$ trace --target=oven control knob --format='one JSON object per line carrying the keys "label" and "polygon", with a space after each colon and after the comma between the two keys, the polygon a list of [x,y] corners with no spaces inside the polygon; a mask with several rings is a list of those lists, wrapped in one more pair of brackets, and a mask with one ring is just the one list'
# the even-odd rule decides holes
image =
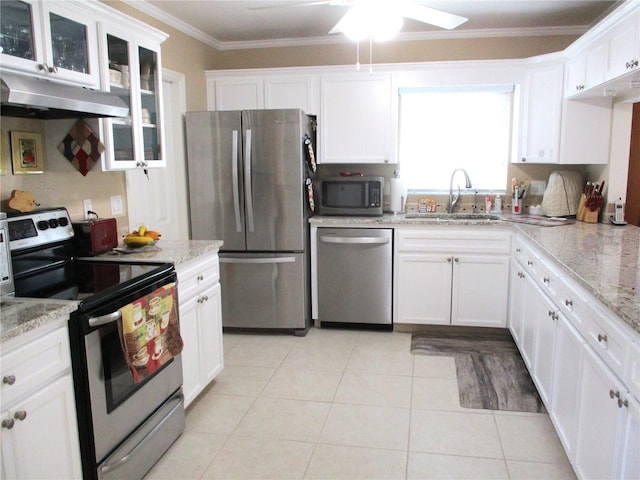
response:
{"label": "oven control knob", "polygon": [[69,222],[67,218],[65,217],[60,217],[59,219],[58,217],[58,222],[59,226],[64,227],[66,227],[67,226]]}
{"label": "oven control knob", "polygon": [[58,221],[57,219],[50,219],[48,222],[50,227],[53,228],[55,228],[59,226]]}
{"label": "oven control knob", "polygon": [[47,230],[49,227],[49,223],[45,220],[39,220],[37,224],[39,230]]}

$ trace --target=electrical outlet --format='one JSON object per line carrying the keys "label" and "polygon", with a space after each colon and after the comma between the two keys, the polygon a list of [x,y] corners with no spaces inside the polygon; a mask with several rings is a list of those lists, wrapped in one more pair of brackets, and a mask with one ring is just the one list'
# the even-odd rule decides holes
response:
{"label": "electrical outlet", "polygon": [[122,197],[121,195],[110,196],[111,210],[111,215],[114,216],[121,215],[123,214],[123,210]]}
{"label": "electrical outlet", "polygon": [[83,202],[83,210],[84,218],[87,219],[91,218],[91,216],[88,212],[93,210],[92,205],[92,203],[91,199],[84,199]]}
{"label": "electrical outlet", "polygon": [[538,181],[532,180],[530,186],[530,192],[528,192],[532,195],[543,195],[546,189],[546,181]]}

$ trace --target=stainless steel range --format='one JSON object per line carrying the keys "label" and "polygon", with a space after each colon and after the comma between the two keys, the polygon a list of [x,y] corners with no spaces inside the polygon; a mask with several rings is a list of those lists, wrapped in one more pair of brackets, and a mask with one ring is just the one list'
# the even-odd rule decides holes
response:
{"label": "stainless steel range", "polygon": [[62,207],[8,217],[8,225],[16,296],[75,300],[79,302],[78,310],[71,317],[69,323],[73,371],[84,479],[141,479],[184,430],[181,357],[177,355],[136,384],[124,355],[117,322],[120,317],[120,309],[161,288],[169,286],[176,282],[175,270],[172,264],[143,264],[100,262],[76,259],[73,250],[73,228],[67,211]]}

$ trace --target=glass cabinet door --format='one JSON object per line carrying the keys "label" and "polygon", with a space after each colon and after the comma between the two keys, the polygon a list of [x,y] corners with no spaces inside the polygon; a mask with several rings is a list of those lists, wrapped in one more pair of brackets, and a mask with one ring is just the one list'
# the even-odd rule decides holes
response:
{"label": "glass cabinet door", "polygon": [[36,56],[34,32],[34,24],[32,10],[32,5],[21,1],[13,0],[3,0],[0,4],[0,52],[3,54],[32,61],[36,61]]}
{"label": "glass cabinet door", "polygon": [[108,59],[109,85],[110,91],[121,99],[129,108],[129,116],[125,118],[115,118],[106,120],[109,130],[111,148],[106,151],[111,158],[112,168],[127,168],[136,159],[134,138],[133,119],[134,108],[132,104],[132,79],[130,73],[131,59],[129,42],[107,33],[106,42]]}
{"label": "glass cabinet door", "polygon": [[149,49],[143,47],[139,47],[138,52],[139,58],[140,90],[141,115],[143,139],[143,157],[146,162],[157,162],[163,160],[160,146],[161,134],[160,121],[161,117],[160,112],[159,98],[160,86],[158,83],[159,77],[157,73],[158,63],[157,53]]}

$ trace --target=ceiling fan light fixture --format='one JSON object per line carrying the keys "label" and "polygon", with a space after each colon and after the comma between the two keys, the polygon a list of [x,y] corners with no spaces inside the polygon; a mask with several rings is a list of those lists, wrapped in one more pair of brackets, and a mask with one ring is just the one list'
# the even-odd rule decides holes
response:
{"label": "ceiling fan light fixture", "polygon": [[344,16],[336,26],[335,29],[341,31],[350,39],[354,41],[360,41],[368,38],[372,38],[376,41],[385,41],[394,37],[401,30],[403,23],[403,19],[401,15],[390,8],[383,8],[379,5],[358,4],[351,8]]}

